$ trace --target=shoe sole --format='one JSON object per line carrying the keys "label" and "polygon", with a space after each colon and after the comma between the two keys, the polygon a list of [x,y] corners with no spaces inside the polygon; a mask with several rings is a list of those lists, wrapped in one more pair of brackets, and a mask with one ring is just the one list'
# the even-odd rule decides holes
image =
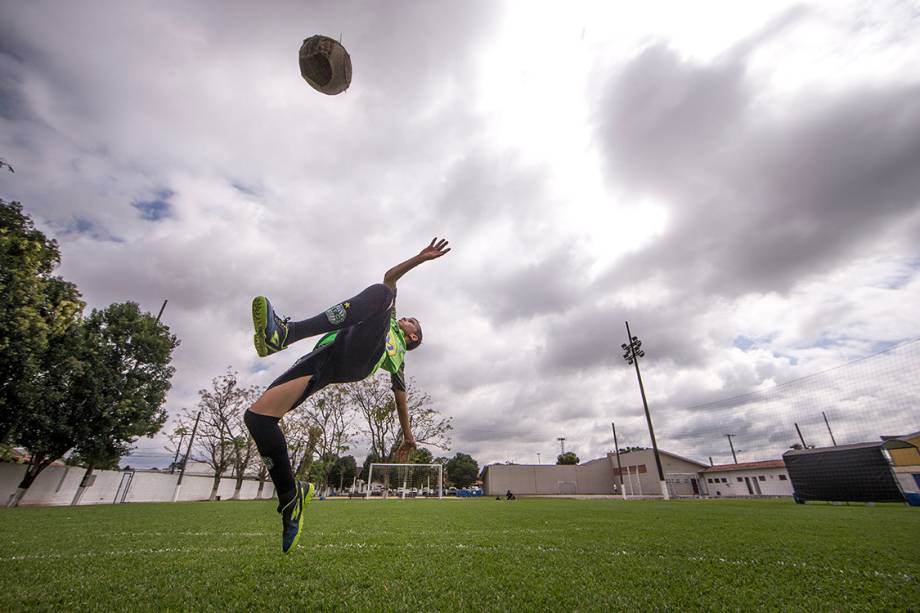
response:
{"label": "shoe sole", "polygon": [[304,514],[308,505],[314,496],[315,488],[312,483],[308,483],[308,489],[302,500],[302,506],[298,522],[298,530],[296,535],[289,548],[285,553],[288,553],[295,548],[299,542],[302,532]]}
{"label": "shoe sole", "polygon": [[259,357],[266,357],[270,352],[265,340],[265,330],[268,315],[266,298],[262,296],[258,296],[252,300],[252,319],[255,333],[254,336],[254,345]]}

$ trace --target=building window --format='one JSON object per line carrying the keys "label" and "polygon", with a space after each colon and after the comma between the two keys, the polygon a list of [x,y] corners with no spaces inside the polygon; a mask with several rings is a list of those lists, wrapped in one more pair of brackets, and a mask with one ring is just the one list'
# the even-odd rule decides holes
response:
{"label": "building window", "polygon": [[783,474],[780,474],[779,476],[779,480],[784,481],[788,480],[787,479],[787,475]]}
{"label": "building window", "polygon": [[758,476],[758,480],[762,482],[767,480],[766,479],[765,476]]}
{"label": "building window", "polygon": [[728,483],[728,479],[726,478],[721,478],[721,482],[724,483]]}
{"label": "building window", "polygon": [[707,482],[711,484],[713,483],[713,479],[708,477]]}
{"label": "building window", "polygon": [[743,480],[741,477],[737,477],[737,481],[740,482],[744,481]]}

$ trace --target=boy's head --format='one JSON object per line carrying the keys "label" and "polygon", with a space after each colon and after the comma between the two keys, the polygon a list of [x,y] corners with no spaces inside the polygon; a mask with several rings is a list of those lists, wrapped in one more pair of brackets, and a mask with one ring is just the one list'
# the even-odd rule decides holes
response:
{"label": "boy's head", "polygon": [[406,341],[406,348],[408,352],[418,347],[422,341],[422,330],[417,319],[411,317],[399,319],[397,323],[404,334]]}

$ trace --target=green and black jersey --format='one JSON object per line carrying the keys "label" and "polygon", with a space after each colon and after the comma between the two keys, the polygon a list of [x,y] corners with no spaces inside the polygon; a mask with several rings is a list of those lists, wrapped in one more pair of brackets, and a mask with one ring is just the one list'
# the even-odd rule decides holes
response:
{"label": "green and black jersey", "polygon": [[[405,367],[406,341],[405,336],[398,324],[394,298],[394,302],[389,311],[389,329],[386,336],[385,349],[383,353],[372,371],[368,376],[372,376],[379,368],[391,373],[391,389],[406,392],[405,375]],[[318,341],[315,348],[331,344],[342,330],[337,330],[327,334]]]}

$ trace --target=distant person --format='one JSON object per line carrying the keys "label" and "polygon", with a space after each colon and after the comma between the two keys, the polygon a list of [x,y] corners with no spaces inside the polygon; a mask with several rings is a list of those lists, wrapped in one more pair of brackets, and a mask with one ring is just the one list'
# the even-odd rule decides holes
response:
{"label": "distant person", "polygon": [[509,489],[506,494],[506,500],[515,500],[516,498],[515,496],[510,489]]}
{"label": "distant person", "polygon": [[303,321],[291,322],[278,316],[267,298],[258,295],[252,302],[252,312],[255,331],[254,342],[258,356],[263,357],[282,350],[301,339],[324,334],[311,352],[301,357],[284,373],[276,379],[243,416],[278,493],[278,511],[282,517],[282,549],[286,553],[299,542],[303,524],[303,510],[315,494],[314,484],[294,480],[285,438],[279,426],[280,417],[329,384],[364,380],[380,368],[389,372],[402,434],[402,442],[396,453],[398,461],[405,462],[417,446],[410,428],[404,370],[404,354],[418,347],[422,340],[422,330],[416,318],[397,319],[395,309],[396,283],[407,272],[424,262],[438,258],[449,252],[448,241],[435,239],[415,256],[389,269],[384,275],[383,283],[370,286],[354,297]]}

